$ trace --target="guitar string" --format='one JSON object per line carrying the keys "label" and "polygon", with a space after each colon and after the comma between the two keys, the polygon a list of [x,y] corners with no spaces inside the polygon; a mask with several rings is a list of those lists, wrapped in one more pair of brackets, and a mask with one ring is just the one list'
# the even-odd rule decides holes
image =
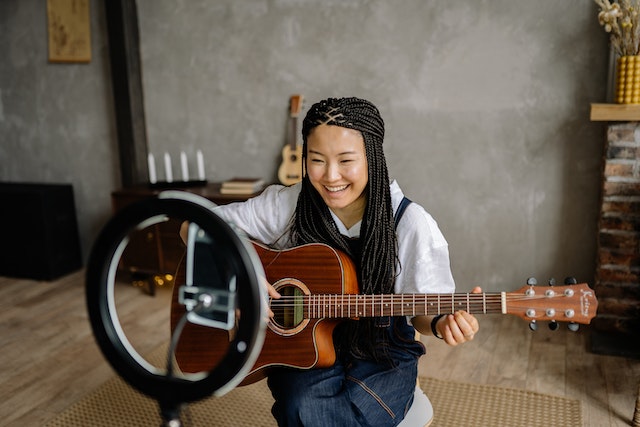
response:
{"label": "guitar string", "polygon": [[[396,304],[401,303],[425,302],[436,303],[439,301],[441,305],[450,304],[452,303],[451,295],[441,296],[425,296],[422,294],[395,294],[391,295],[353,294],[313,294],[315,295],[291,296],[282,296],[277,299],[269,299],[275,302],[288,300],[296,302],[302,300],[307,302],[311,301],[315,303],[325,303],[328,301],[334,303],[341,299],[354,300],[350,303],[361,303],[364,299],[366,304],[372,304],[390,303],[391,301]],[[538,296],[514,295],[506,295],[506,300],[511,301],[525,301],[545,299],[550,300],[561,298],[571,298],[563,294],[559,294],[551,297],[542,295]],[[480,303],[486,301],[502,302],[502,295],[494,295],[483,297],[482,294],[469,294],[468,300],[473,303]],[[465,294],[456,294],[453,300],[457,305],[466,305],[467,297]],[[412,300],[403,301],[403,298]],[[374,298],[379,298],[383,297],[377,300]]]}
{"label": "guitar string", "polygon": [[[465,308],[474,313],[502,313],[503,294],[470,294],[453,294],[453,301],[451,294],[442,295],[416,294],[397,294],[384,296],[379,296],[378,300],[374,298],[362,298],[362,294],[321,294],[298,296],[283,296],[279,299],[273,300],[271,308],[274,313],[281,313],[287,310],[303,307],[309,317],[339,317],[343,317],[346,310],[349,315],[365,315],[369,312],[372,316],[378,312],[381,316],[385,313],[404,312],[420,313],[424,310],[425,314],[431,314],[430,311],[443,312],[450,306],[452,310]],[[569,297],[561,293],[553,296],[539,295],[530,296],[506,294],[505,298],[507,302],[516,302],[538,300],[542,299],[549,300]],[[410,303],[404,299],[411,299]],[[339,311],[342,316],[337,316]],[[432,310],[437,306],[438,310]]]}

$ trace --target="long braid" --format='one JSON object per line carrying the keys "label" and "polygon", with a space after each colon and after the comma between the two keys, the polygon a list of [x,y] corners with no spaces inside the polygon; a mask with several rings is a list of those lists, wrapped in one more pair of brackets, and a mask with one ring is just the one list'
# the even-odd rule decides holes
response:
{"label": "long braid", "polygon": [[[396,247],[396,239],[390,193],[388,172],[382,146],[384,138],[384,123],[377,108],[368,101],[356,98],[330,98],[313,105],[305,117],[302,130],[303,142],[303,167],[306,168],[307,148],[308,137],[315,127],[323,124],[339,126],[360,131],[363,137],[368,167],[367,201],[361,226],[360,238],[361,246],[358,276],[361,293],[369,294],[392,293],[395,275]],[[354,257],[346,237],[341,234],[335,224],[328,208],[321,197],[313,187],[304,169],[301,192],[298,199],[296,212],[292,227],[292,242],[297,245],[306,243],[321,242],[343,251]],[[378,333],[371,318],[351,323],[345,334],[345,342],[356,343],[352,348],[352,353],[358,357],[370,356],[378,359],[374,346]]]}

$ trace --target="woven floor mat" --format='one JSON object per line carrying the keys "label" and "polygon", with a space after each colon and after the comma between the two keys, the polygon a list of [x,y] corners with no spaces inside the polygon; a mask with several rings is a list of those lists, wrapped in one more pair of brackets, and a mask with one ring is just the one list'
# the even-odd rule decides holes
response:
{"label": "woven floor mat", "polygon": [[431,378],[421,378],[421,384],[422,388],[430,399],[434,408],[434,420],[430,427],[450,427],[454,426],[485,427],[548,427],[552,426],[575,427],[583,427],[581,404],[579,400],[571,399],[523,390],[492,386],[445,381]]}
{"label": "woven floor mat", "polygon": [[[458,383],[422,377],[421,384],[434,406],[435,417],[431,427],[471,426],[486,427],[528,427],[545,426],[582,427],[582,421],[580,401],[514,389],[481,385]],[[154,401],[132,389],[118,377],[108,381],[92,393],[66,410],[46,425],[53,427],[152,426],[161,424],[157,405]],[[221,398],[212,398],[189,405],[183,412],[182,419],[185,426],[276,426],[270,414],[272,399],[265,380],[252,385],[237,388]]]}
{"label": "woven floor mat", "polygon": [[[582,427],[582,414],[580,402],[576,400],[515,389],[483,385],[454,382],[422,377],[419,382],[434,406],[434,420],[430,427],[538,427],[560,426],[565,427]],[[125,426],[136,427],[159,426],[162,422],[156,402],[132,388],[118,377],[114,377],[50,421],[48,427],[102,427]],[[270,413],[273,400],[265,380],[247,386],[239,387],[218,398],[210,398],[187,406],[181,416],[184,426],[267,427],[276,425]],[[155,363],[161,361],[165,351],[161,347],[148,358]]]}

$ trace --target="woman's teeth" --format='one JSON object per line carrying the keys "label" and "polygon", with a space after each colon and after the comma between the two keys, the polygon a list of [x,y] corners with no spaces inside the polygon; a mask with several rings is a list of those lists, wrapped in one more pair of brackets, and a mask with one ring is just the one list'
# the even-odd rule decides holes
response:
{"label": "woman's teeth", "polygon": [[325,186],[326,189],[330,192],[336,192],[341,191],[347,188],[348,185],[342,185],[344,186],[339,186],[333,187]]}

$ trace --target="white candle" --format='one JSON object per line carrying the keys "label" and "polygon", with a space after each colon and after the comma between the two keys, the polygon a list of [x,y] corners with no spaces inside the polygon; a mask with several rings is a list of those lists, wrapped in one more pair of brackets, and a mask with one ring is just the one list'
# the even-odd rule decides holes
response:
{"label": "white candle", "polygon": [[201,151],[202,150],[197,150],[197,161],[198,173],[198,177],[200,181],[204,181],[205,179],[205,175],[204,164],[203,155]]}
{"label": "white candle", "polygon": [[157,181],[157,179],[155,161],[154,155],[150,152],[148,155],[148,162],[149,178],[149,182],[154,185]]}
{"label": "white candle", "polygon": [[173,182],[171,160],[169,153],[165,152],[164,157],[165,168],[165,172],[166,182],[170,183]]}
{"label": "white candle", "polygon": [[182,180],[186,182],[187,181],[189,181],[189,174],[188,170],[187,157],[184,151],[181,151],[180,155],[181,163]]}

